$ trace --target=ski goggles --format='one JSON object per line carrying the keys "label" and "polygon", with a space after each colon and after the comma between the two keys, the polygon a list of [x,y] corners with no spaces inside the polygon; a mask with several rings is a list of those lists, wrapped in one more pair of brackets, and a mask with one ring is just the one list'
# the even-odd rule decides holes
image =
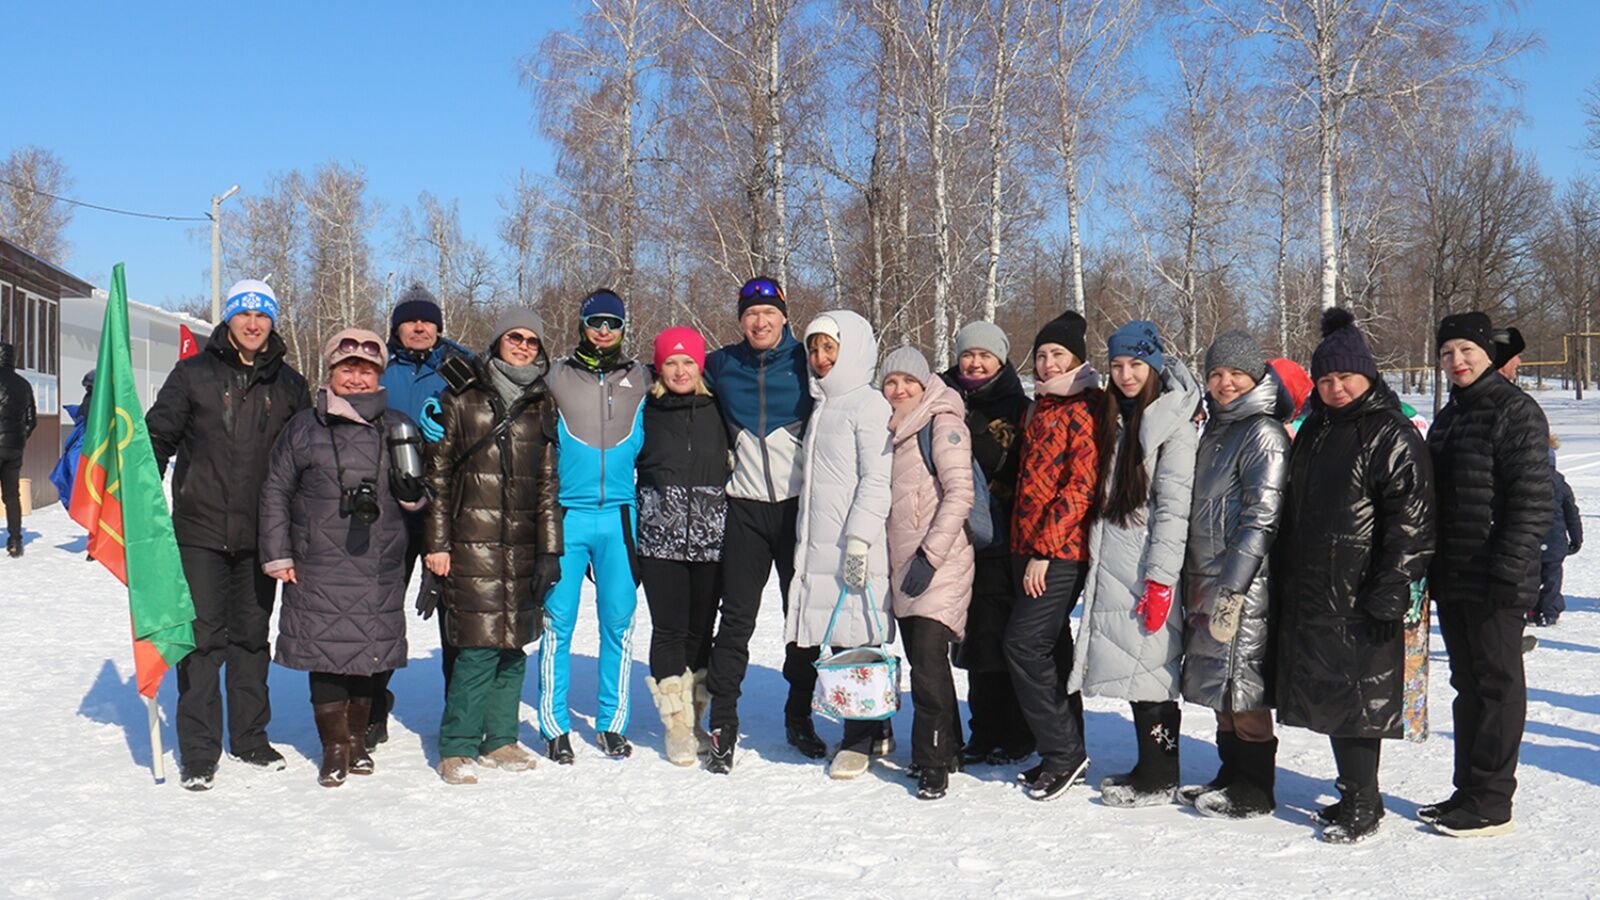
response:
{"label": "ski goggles", "polygon": [[582,321],[585,327],[598,331],[621,331],[625,324],[623,319],[609,314],[596,314],[585,317]]}
{"label": "ski goggles", "polygon": [[743,301],[761,298],[777,299],[781,302],[785,300],[781,287],[775,282],[766,278],[757,278],[749,281],[742,286],[739,293],[739,299]]}

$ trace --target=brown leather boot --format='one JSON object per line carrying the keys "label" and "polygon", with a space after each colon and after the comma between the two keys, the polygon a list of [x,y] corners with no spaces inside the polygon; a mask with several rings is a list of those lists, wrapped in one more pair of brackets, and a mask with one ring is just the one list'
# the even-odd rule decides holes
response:
{"label": "brown leather boot", "polygon": [[323,750],[323,757],[317,782],[324,787],[336,787],[344,783],[349,772],[351,744],[349,721],[348,700],[314,705],[314,718]]}
{"label": "brown leather boot", "polygon": [[352,775],[371,775],[375,769],[375,764],[366,746],[365,738],[373,704],[372,697],[351,698],[348,704],[348,725],[350,737],[349,770]]}

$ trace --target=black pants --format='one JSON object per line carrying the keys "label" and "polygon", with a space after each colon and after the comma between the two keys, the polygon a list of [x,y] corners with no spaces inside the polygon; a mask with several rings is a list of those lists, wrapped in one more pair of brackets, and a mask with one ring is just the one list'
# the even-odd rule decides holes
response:
{"label": "black pants", "polygon": [[214,763],[220,758],[223,719],[222,670],[226,663],[226,700],[229,746],[235,755],[267,746],[266,730],[271,714],[267,683],[269,664],[268,635],[277,582],[261,572],[255,553],[233,553],[180,545],[180,556],[196,613],[194,624],[196,649],[179,663],[176,723],[182,760],[186,763]]}
{"label": "black pants", "polygon": [[[775,565],[786,612],[788,590],[793,576],[798,498],[776,503],[729,498],[724,542],[720,612],[709,663],[708,686],[711,696],[710,727],[734,731],[738,726],[737,705],[749,660],[749,643],[753,635],[762,595]],[[796,645],[788,644],[782,672],[789,683],[785,715],[808,717],[815,673]]]}
{"label": "black pants", "polygon": [[1490,603],[1441,596],[1437,605],[1439,624],[1449,658],[1451,686],[1457,693],[1453,706],[1455,737],[1454,783],[1457,797],[1470,811],[1495,820],[1510,818],[1516,783],[1515,775],[1526,716],[1526,689],[1521,642],[1526,620],[1523,609],[1493,607]]}
{"label": "black pants", "polygon": [[383,685],[387,680],[388,672],[371,675],[350,675],[320,672],[309,672],[310,700],[315,705],[348,701],[353,699],[376,698],[384,689]]}
{"label": "black pants", "polygon": [[23,453],[18,450],[0,451],[0,500],[5,506],[8,541],[20,542],[23,536],[22,513],[19,490],[20,484],[20,475]]}
{"label": "black pants", "polygon": [[934,619],[914,616],[898,619],[902,640],[910,667],[911,694],[914,711],[912,742],[912,762],[923,767],[952,767],[952,758],[958,758],[962,744],[958,712],[958,706],[949,654],[955,635],[948,627]]}
{"label": "black pants", "polygon": [[1329,737],[1335,761],[1338,781],[1355,790],[1378,786],[1378,773],[1380,758],[1381,740],[1377,738],[1361,738]]}
{"label": "black pants", "polygon": [[979,749],[988,750],[999,748],[1015,756],[1024,756],[1033,751],[1034,739],[1018,701],[1010,671],[993,672],[970,672],[968,678],[969,724],[973,741]]}
{"label": "black pants", "polygon": [[1538,603],[1535,610],[1549,622],[1554,622],[1566,609],[1565,599],[1562,591],[1564,578],[1564,557],[1552,560],[1541,560],[1541,582]]}
{"label": "black pants", "polygon": [[701,670],[708,665],[712,639],[711,634],[716,612],[719,566],[718,562],[696,562],[640,557],[638,561],[640,574],[652,620],[649,660],[652,677],[659,681],[669,677],[680,676],[687,670]]}
{"label": "black pants", "polygon": [[1085,760],[1081,695],[1069,694],[1066,681],[1071,667],[1072,641],[1067,619],[1081,592],[1086,565],[1068,560],[1050,560],[1044,593],[1033,599],[1021,593],[1022,575],[1028,560],[1020,555],[1013,560],[1019,596],[1006,629],[1005,646],[1019,703],[1036,740],[1041,760],[1047,772],[1071,772]]}

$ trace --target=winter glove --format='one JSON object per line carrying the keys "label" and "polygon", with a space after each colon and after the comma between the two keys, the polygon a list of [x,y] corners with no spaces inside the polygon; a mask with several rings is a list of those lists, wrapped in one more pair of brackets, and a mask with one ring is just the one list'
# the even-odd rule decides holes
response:
{"label": "winter glove", "polygon": [[852,590],[861,591],[866,588],[868,581],[868,552],[871,546],[856,537],[847,539],[842,575],[846,587]]}
{"label": "winter glove", "polygon": [[1569,556],[1578,554],[1582,546],[1582,541],[1574,541],[1570,543],[1567,551]]}
{"label": "winter glove", "polygon": [[444,581],[430,571],[424,569],[416,604],[416,611],[425,620],[429,619],[437,609]]}
{"label": "winter glove", "polygon": [[1376,643],[1389,643],[1399,636],[1402,624],[1401,620],[1396,619],[1392,620],[1374,618],[1369,616],[1366,621],[1368,635]]}
{"label": "winter glove", "polygon": [[928,559],[923,550],[919,549],[910,564],[901,585],[901,592],[907,596],[914,598],[919,596],[927,590],[936,572],[936,568]]}
{"label": "winter glove", "polygon": [[1153,633],[1165,625],[1172,604],[1172,587],[1147,580],[1144,592],[1134,610],[1135,614],[1143,617],[1143,624],[1146,631]]}
{"label": "winter glove", "polygon": [[395,468],[390,468],[390,475],[391,491],[399,501],[406,503],[416,503],[425,497],[425,484],[420,478],[406,474]]}
{"label": "winter glove", "polygon": [[1223,590],[1215,601],[1213,610],[1209,618],[1208,631],[1211,637],[1219,643],[1231,644],[1238,630],[1243,609],[1247,599],[1246,595],[1226,590]]}
{"label": "winter glove", "polygon": [[536,557],[533,578],[533,589],[536,605],[542,608],[547,594],[560,580],[561,574],[560,557],[552,554],[541,554]]}

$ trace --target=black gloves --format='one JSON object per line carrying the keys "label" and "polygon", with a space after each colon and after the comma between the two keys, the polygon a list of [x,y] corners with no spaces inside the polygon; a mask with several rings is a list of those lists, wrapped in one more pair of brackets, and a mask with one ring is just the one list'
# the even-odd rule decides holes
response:
{"label": "black gloves", "polygon": [[923,551],[919,549],[910,564],[901,585],[902,593],[913,598],[918,597],[928,589],[937,569],[928,559]]}
{"label": "black gloves", "polygon": [[429,619],[438,607],[443,586],[443,580],[424,567],[416,605],[416,612],[425,620]]}
{"label": "black gloves", "polygon": [[1576,555],[1581,549],[1582,545],[1582,541],[1574,541],[1569,544],[1568,551],[1568,555]]}
{"label": "black gloves", "polygon": [[1400,634],[1402,627],[1402,620],[1397,619],[1389,620],[1373,618],[1369,616],[1366,622],[1369,637],[1376,643],[1387,643],[1397,638]]}
{"label": "black gloves", "polygon": [[426,491],[424,482],[418,477],[405,474],[396,468],[390,468],[390,480],[392,492],[397,499],[406,503],[415,503],[423,499]]}
{"label": "black gloves", "polygon": [[533,578],[533,593],[536,605],[542,608],[547,594],[559,581],[561,576],[560,557],[552,554],[541,554],[536,557]]}

